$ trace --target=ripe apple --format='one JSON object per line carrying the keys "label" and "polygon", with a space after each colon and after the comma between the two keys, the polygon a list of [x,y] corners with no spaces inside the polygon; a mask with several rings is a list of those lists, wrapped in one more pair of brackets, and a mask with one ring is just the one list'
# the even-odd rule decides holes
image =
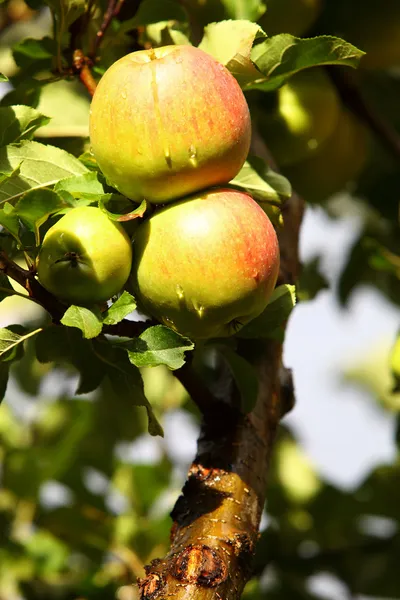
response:
{"label": "ripe apple", "polygon": [[134,237],[134,253],[133,274],[137,300],[145,311],[177,331],[194,339],[230,336],[263,311],[275,286],[279,268],[279,248],[276,233],[269,219],[260,206],[246,193],[224,188],[209,190],[165,207],[139,226]]}
{"label": "ripe apple", "polygon": [[320,147],[335,130],[338,124],[341,107],[339,97],[334,85],[323,69],[317,68],[312,68],[300,72],[294,76],[276,92],[275,105],[269,112],[266,105],[269,100],[270,94],[261,93],[257,94],[254,113],[254,117],[260,134],[265,140],[275,159],[280,166],[290,165],[306,158],[317,152]]}
{"label": "ripe apple", "polygon": [[139,201],[144,198],[154,203],[164,203],[211,186],[224,183],[235,177],[245,161],[249,148],[251,132],[250,114],[243,94],[237,82],[225,67],[209,55],[196,47],[181,45],[173,45],[128,54],[113,64],[102,77],[92,100],[90,119],[90,135],[92,150],[101,169],[111,184],[131,200]]}
{"label": "ripe apple", "polygon": [[267,34],[271,36],[282,33],[289,33],[295,36],[300,36],[307,32],[316,20],[321,10],[322,6],[321,0],[268,0],[266,11],[259,21],[261,26]]}
{"label": "ripe apple", "polygon": [[365,164],[368,154],[368,138],[367,131],[358,119],[349,111],[343,108],[338,125],[335,131],[315,155],[301,162],[286,167],[283,171],[293,185],[294,189],[302,195],[306,201],[315,203],[320,202],[342,189],[359,175]]}
{"label": "ripe apple", "polygon": [[87,305],[104,302],[120,291],[129,277],[132,261],[132,248],[129,238],[120,224],[111,220],[97,207],[78,207],[72,209],[47,231],[38,257],[37,272],[40,283],[49,291],[62,300],[72,304]]}

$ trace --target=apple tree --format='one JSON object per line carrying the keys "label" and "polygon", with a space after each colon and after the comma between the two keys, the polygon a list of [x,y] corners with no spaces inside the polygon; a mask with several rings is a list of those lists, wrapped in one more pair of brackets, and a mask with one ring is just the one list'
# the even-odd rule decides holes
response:
{"label": "apple tree", "polygon": [[[0,335],[0,479],[0,600],[201,599],[321,599],[334,596],[311,587],[312,578],[326,572],[340,584],[343,598],[400,598],[397,573],[400,539],[397,527],[377,537],[359,519],[373,518],[392,524],[400,519],[399,463],[381,465],[351,493],[328,483],[313,470],[301,445],[282,419],[295,405],[293,374],[283,361],[283,346],[291,314],[329,285],[316,262],[300,265],[299,240],[304,213],[317,207],[339,221],[357,212],[361,225],[334,292],[344,307],[356,287],[368,283],[399,305],[400,91],[400,4],[395,0],[185,0],[4,0],[0,1]],[[373,376],[351,374],[376,391],[378,411],[399,412],[400,349],[394,345],[372,373],[386,377],[379,389]],[[190,465],[178,461],[162,438],[178,410],[183,419],[174,444],[199,437]]]}

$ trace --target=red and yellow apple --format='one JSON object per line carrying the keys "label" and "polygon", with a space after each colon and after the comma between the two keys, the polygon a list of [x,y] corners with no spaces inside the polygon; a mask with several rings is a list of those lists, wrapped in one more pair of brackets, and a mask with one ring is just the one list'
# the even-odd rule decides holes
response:
{"label": "red and yellow apple", "polygon": [[146,199],[153,203],[165,203],[211,186],[225,183],[234,178],[244,163],[249,149],[251,128],[248,106],[239,85],[226,68],[212,57],[196,47],[176,45],[135,52],[125,56],[113,64],[102,77],[93,98],[90,113],[90,136],[92,151],[101,169],[110,183],[124,195],[135,201]]}
{"label": "red and yellow apple", "polygon": [[262,209],[248,194],[231,189],[212,189],[167,206],[156,212],[153,216],[138,227],[134,237],[133,279],[137,302],[146,312],[177,331],[194,339],[229,336],[262,312],[266,306],[275,285],[279,269],[279,248],[276,233],[268,217]]}
{"label": "red and yellow apple", "polygon": [[63,301],[74,304],[87,305],[105,302],[121,290],[129,277],[132,261],[132,246],[129,238],[120,224],[110,220],[106,214],[96,207],[79,207],[72,209],[57,221],[45,234],[38,258],[37,267],[38,279],[47,290]]}

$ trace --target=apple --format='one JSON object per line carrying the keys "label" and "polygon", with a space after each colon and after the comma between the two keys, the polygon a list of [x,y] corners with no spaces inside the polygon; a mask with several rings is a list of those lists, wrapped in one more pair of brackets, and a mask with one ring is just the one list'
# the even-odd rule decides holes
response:
{"label": "apple", "polygon": [[268,0],[266,11],[259,21],[262,28],[270,36],[282,33],[289,33],[295,36],[301,36],[308,31],[314,23],[321,12],[322,4],[321,0]]}
{"label": "apple", "polygon": [[235,177],[245,161],[250,146],[251,126],[249,108],[239,85],[226,68],[212,57],[198,48],[187,45],[173,45],[128,54],[113,64],[101,78],[92,101],[90,115],[90,136],[92,151],[101,169],[110,183],[124,195],[137,202],[144,198],[153,203],[165,203],[211,186],[225,183]]}
{"label": "apple", "polygon": [[129,238],[120,224],[109,219],[106,214],[96,207],[76,207],[67,213],[48,230],[44,237],[38,258],[37,271],[39,281],[47,290],[63,301],[74,304],[87,305],[105,302],[121,290],[129,277],[132,261],[132,246]]}
{"label": "apple", "polygon": [[316,154],[306,160],[284,168],[283,172],[288,178],[296,191],[308,202],[316,203],[321,202],[342,189],[359,175],[366,162],[368,154],[368,135],[365,128],[355,115],[343,108],[336,130]]}
{"label": "apple", "polygon": [[231,189],[208,190],[165,207],[139,226],[134,236],[133,281],[137,300],[145,311],[168,326],[193,339],[230,336],[264,310],[276,283],[279,267],[279,248],[276,233],[268,217],[262,209],[248,194]]}
{"label": "apple", "polygon": [[305,159],[318,151],[320,147],[335,130],[338,125],[341,107],[337,91],[331,80],[322,68],[312,68],[300,72],[294,76],[276,92],[275,105],[269,112],[267,104],[270,99],[270,94],[260,93],[255,95],[254,117],[259,132],[265,140],[275,159],[280,166],[290,165]]}

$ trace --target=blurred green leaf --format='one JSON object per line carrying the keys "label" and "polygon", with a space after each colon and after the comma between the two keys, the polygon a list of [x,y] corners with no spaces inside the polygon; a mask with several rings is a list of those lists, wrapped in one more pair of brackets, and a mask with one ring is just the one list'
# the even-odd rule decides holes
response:
{"label": "blurred green leaf", "polygon": [[138,367],[152,367],[164,364],[171,370],[179,369],[185,362],[185,352],[194,349],[194,345],[192,341],[175,332],[169,328],[162,325],[157,325],[152,327],[148,327],[139,337],[123,345],[128,351],[129,361]]}
{"label": "blurred green leaf", "polygon": [[8,81],[8,76],[7,78],[4,74],[0,73],[0,82],[4,82]]}
{"label": "blurred green leaf", "polygon": [[319,292],[324,289],[329,289],[329,284],[325,276],[320,271],[320,257],[316,257],[307,263],[302,265],[298,287],[298,296],[301,301],[313,300]]}
{"label": "blurred green leaf", "polygon": [[38,334],[42,329],[40,328],[30,332],[28,332],[19,326],[15,326],[13,327],[19,327],[19,330],[24,332],[22,333],[17,333],[10,328],[0,328],[0,354],[1,360],[9,360],[10,355],[9,352],[15,349],[26,340],[31,337]]}
{"label": "blurred green leaf", "polygon": [[0,107],[0,146],[5,146],[12,143],[17,143],[25,139],[31,139],[37,129],[49,122],[49,118],[45,116],[38,111],[28,106],[18,106]]}
{"label": "blurred green leaf", "polygon": [[258,0],[248,0],[244,3],[243,0],[221,0],[224,6],[228,16],[233,19],[241,20],[241,19],[245,20],[256,21],[265,11],[268,0],[265,2]]}
{"label": "blurred green leaf", "polygon": [[259,384],[256,372],[253,366],[244,358],[238,354],[231,348],[227,345],[219,344],[214,345],[227,362],[240,394],[241,400],[241,410],[245,413],[251,412],[256,404],[259,388]]}
{"label": "blurred green leaf", "polygon": [[42,39],[26,38],[19,42],[13,46],[13,57],[18,67],[28,70],[31,76],[38,71],[50,70],[52,65],[52,61],[56,51],[56,45],[53,39],[48,37]]}
{"label": "blurred green leaf", "polygon": [[12,287],[8,277],[2,272],[0,272],[0,302],[5,298],[15,293],[14,288]]}
{"label": "blurred green leaf", "polygon": [[238,331],[237,336],[244,338],[268,338],[277,339],[282,341],[285,329],[285,324],[291,313],[296,303],[296,290],[294,285],[284,284],[279,286],[275,289],[267,306],[261,314]]}
{"label": "blurred green leaf", "polygon": [[19,175],[13,177],[12,182],[6,181],[0,184],[0,203],[7,201],[11,202],[19,198],[30,189],[39,189],[53,185],[59,181],[72,175],[78,175],[87,172],[86,167],[77,159],[63,150],[31,141],[26,141],[18,145],[10,145],[0,149],[0,172],[4,169],[14,168],[20,165]]}
{"label": "blurred green leaf", "polygon": [[65,312],[61,320],[62,324],[68,327],[74,327],[80,329],[85,339],[91,339],[97,337],[101,333],[103,324],[100,311],[94,308],[90,309],[85,307],[72,305]]}
{"label": "blurred green leaf", "polygon": [[119,298],[103,313],[102,318],[104,325],[114,325],[120,322],[127,316],[133,312],[136,308],[136,302],[133,296],[125,290]]}
{"label": "blurred green leaf", "polygon": [[7,388],[9,373],[9,365],[8,363],[0,362],[0,405],[4,398]]}
{"label": "blurred green leaf", "polygon": [[122,24],[120,31],[127,32],[139,26],[150,25],[148,24],[170,21],[187,22],[187,14],[183,7],[179,3],[172,0],[143,0],[140,4],[137,13],[133,18],[126,21]]}

